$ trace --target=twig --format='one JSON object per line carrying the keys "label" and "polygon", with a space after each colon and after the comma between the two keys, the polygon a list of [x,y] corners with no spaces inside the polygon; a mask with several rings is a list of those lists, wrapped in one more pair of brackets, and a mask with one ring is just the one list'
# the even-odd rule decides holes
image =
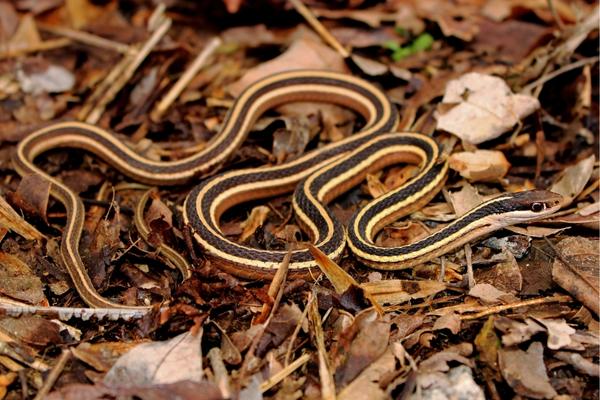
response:
{"label": "twig", "polygon": [[339,53],[342,57],[347,58],[351,55],[326,28],[302,2],[301,0],[290,0],[290,2],[299,14],[300,13],[316,32],[320,35],[322,39]]}
{"label": "twig", "polygon": [[116,95],[125,85],[131,78],[137,69],[168,31],[173,21],[169,18],[165,18],[158,28],[154,31],[152,35],[135,55],[132,61],[125,68],[122,74],[119,75],[113,84],[108,87],[106,91],[96,105],[85,119],[86,122],[94,124],[98,122],[107,105],[113,100]]}
{"label": "twig", "polygon": [[288,346],[284,360],[284,366],[287,366],[289,362],[294,344],[302,326],[302,323],[305,319],[307,315],[309,310],[310,304],[314,299],[312,296],[311,299],[307,303],[301,317],[298,322],[290,338]]}
{"label": "twig", "polygon": [[47,379],[34,398],[34,400],[40,400],[46,397],[52,388],[54,384],[62,372],[67,362],[71,356],[71,352],[68,348],[62,352],[62,353],[57,362],[50,372]]}
{"label": "twig", "polygon": [[131,48],[128,45],[101,37],[84,31],[76,30],[64,27],[47,25],[45,24],[38,24],[38,26],[41,30],[73,40],[88,45],[125,54],[131,52]]}
{"label": "twig", "polygon": [[263,393],[267,391],[282,381],[293,372],[300,367],[310,360],[310,355],[304,354],[297,359],[275,374],[265,381],[261,383],[260,388]]}
{"label": "twig", "polygon": [[469,320],[478,319],[490,315],[499,313],[510,309],[523,307],[535,305],[559,302],[570,302],[574,300],[571,297],[566,295],[561,295],[563,296],[558,296],[539,298],[517,302],[509,304],[490,307],[483,311],[476,314],[461,316],[460,317],[461,320]]}
{"label": "twig", "polygon": [[198,55],[178,80],[164,97],[156,105],[150,115],[151,120],[155,122],[159,121],[162,116],[190,82],[197,74],[200,69],[206,65],[208,59],[221,44],[222,42],[219,37],[214,37],[208,42],[206,46]]}
{"label": "twig", "polygon": [[467,270],[467,274],[468,288],[471,289],[474,285],[475,287],[475,282],[473,270],[472,255],[472,251],[471,247],[468,242],[464,246],[465,255]]}
{"label": "twig", "polygon": [[554,71],[544,75],[535,81],[529,84],[523,88],[522,93],[532,93],[534,89],[540,87],[540,90],[538,90],[538,95],[541,90],[541,86],[542,86],[547,82],[566,72],[582,67],[586,65],[591,64],[598,62],[599,58],[598,56],[585,58],[564,66]]}
{"label": "twig", "polygon": [[208,358],[214,375],[214,379],[220,391],[223,398],[228,399],[232,397],[232,391],[230,385],[230,381],[228,373],[223,360],[220,348],[214,346],[208,353]]}
{"label": "twig", "polygon": [[69,39],[65,38],[60,38],[56,39],[51,39],[47,40],[37,43],[31,45],[27,47],[11,48],[10,47],[6,48],[0,52],[0,59],[11,58],[17,57],[29,53],[31,53],[56,49],[70,45],[73,42]]}
{"label": "twig", "polygon": [[554,4],[553,0],[547,0],[548,7],[551,13],[553,18],[555,21],[558,27],[561,32],[564,28],[564,25],[554,6]]}
{"label": "twig", "polygon": [[[314,336],[318,352],[319,368],[319,374],[321,386],[321,398],[325,400],[331,399],[335,399],[335,385],[328,357],[328,353],[325,347],[325,342],[321,319],[318,309],[318,299],[310,303],[309,319],[311,320],[314,331]],[[311,297],[316,297],[316,294],[311,293]]]}
{"label": "twig", "polygon": [[261,313],[253,322],[253,324],[257,324],[262,323],[271,319],[271,317],[275,312],[282,296],[285,281],[287,277],[291,255],[291,250],[289,250],[280,265],[269,287],[268,292],[269,297],[274,299],[273,304],[263,304]]}

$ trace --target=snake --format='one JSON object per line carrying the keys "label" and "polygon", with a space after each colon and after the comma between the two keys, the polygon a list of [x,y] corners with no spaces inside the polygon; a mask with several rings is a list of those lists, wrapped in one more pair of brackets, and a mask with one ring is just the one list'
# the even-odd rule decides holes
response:
{"label": "snake", "polygon": [[[38,156],[56,148],[78,148],[91,152],[131,179],[148,185],[169,186],[196,183],[184,202],[184,221],[191,227],[195,241],[221,268],[237,276],[253,279],[271,277],[282,263],[287,251],[257,249],[229,240],[220,229],[219,222],[224,212],[241,203],[294,192],[292,204],[298,221],[317,248],[333,260],[341,258],[347,244],[363,263],[381,269],[400,269],[432,259],[481,236],[505,226],[550,215],[560,207],[560,196],[548,191],[530,191],[506,194],[485,202],[428,237],[410,245],[394,248],[377,247],[372,239],[383,226],[424,206],[439,192],[445,182],[448,166],[438,144],[430,136],[408,132],[396,132],[399,119],[396,107],[378,87],[360,78],[344,74],[319,70],[297,70],[275,74],[251,84],[236,98],[227,113],[218,133],[196,154],[179,160],[155,161],[137,153],[120,138],[98,126],[76,121],[57,122],[33,132],[19,142],[13,160],[16,172],[21,176],[40,175],[48,181],[51,195],[63,205],[66,211],[66,221],[60,248],[60,258],[82,300],[92,308],[148,308],[152,305],[128,306],[105,297],[96,290],[80,257],[79,246],[85,215],[82,199],[59,180],[44,172],[35,162]],[[300,101],[325,102],[347,107],[362,116],[364,124],[360,131],[339,141],[322,146],[283,164],[216,173],[234,154],[242,144],[258,118],[267,111],[283,104]],[[334,217],[327,204],[362,181],[367,174],[398,162],[408,162],[420,166],[417,175],[401,187],[390,191],[359,211],[352,219],[347,229]],[[292,250],[288,268],[293,274],[306,275],[316,271],[316,263],[307,249]],[[184,260],[175,260],[183,274],[188,276]]]}

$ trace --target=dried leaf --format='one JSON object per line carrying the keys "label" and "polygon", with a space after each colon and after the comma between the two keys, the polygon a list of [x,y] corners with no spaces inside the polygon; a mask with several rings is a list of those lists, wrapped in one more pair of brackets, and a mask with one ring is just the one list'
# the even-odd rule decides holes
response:
{"label": "dried leaf", "polygon": [[254,234],[256,230],[263,225],[270,211],[269,207],[265,206],[257,206],[252,209],[250,214],[247,220],[241,223],[241,227],[244,228],[240,237],[240,242],[244,242]]}
{"label": "dried leaf", "polygon": [[60,345],[64,343],[60,333],[60,329],[58,325],[52,322],[36,316],[22,316],[18,318],[4,318],[0,319],[0,330],[7,332],[12,336],[29,345],[39,347],[44,347],[52,345]]}
{"label": "dried leaf", "polygon": [[[367,311],[359,316],[355,322],[358,326],[359,330],[350,344],[347,355],[344,361],[337,369],[335,373],[336,387],[343,387],[352,381],[368,366],[382,355],[388,347],[388,341],[390,333],[390,324],[380,319],[376,313]],[[349,327],[348,330],[356,329],[353,327]]]}
{"label": "dried leaf", "polygon": [[445,283],[436,281],[422,281],[406,280],[390,279],[378,281],[362,283],[360,286],[375,299],[378,303],[383,304],[397,305],[411,300],[428,297],[436,294],[446,289]]}
{"label": "dried leaf", "polygon": [[186,380],[199,383],[202,381],[203,373],[201,347],[202,334],[183,333],[167,341],[140,344],[119,358],[104,378],[104,384],[118,386],[126,382],[128,386],[159,384],[167,384]]}
{"label": "dried leaf", "polygon": [[446,313],[440,316],[434,323],[433,330],[438,330],[447,329],[455,335],[459,333],[461,328],[461,319],[456,313],[450,312],[451,313]]}
{"label": "dried leaf", "polygon": [[552,320],[554,319],[539,319],[537,320],[546,327],[548,335],[548,340],[547,345],[549,349],[556,350],[571,345],[572,341],[571,339],[571,335],[575,334],[576,330],[568,325],[564,319]]}
{"label": "dried leaf", "polygon": [[17,78],[20,84],[22,91],[26,93],[38,94],[43,93],[59,93],[69,91],[73,89],[75,82],[75,76],[67,69],[61,65],[51,64],[45,66],[40,69],[36,67],[32,69],[24,68],[17,70]]}
{"label": "dried leaf", "polygon": [[429,373],[419,373],[417,376],[417,382],[418,390],[405,398],[411,400],[430,399],[460,399],[481,400],[485,399],[484,391],[477,383],[474,379],[472,369],[466,366],[462,365],[451,369],[445,375],[437,372]]}
{"label": "dried leaf", "polygon": [[[568,237],[559,242],[556,247],[561,257],[555,259],[552,268],[552,276],[553,280],[580,301],[597,315],[600,315],[600,307],[598,303],[599,292],[598,288],[600,284],[599,275],[600,256],[598,248],[598,242],[582,237]],[[562,261],[568,261],[568,266]]]}
{"label": "dried leaf", "polygon": [[475,338],[474,343],[479,353],[479,360],[482,361],[495,371],[498,369],[498,352],[500,348],[500,341],[494,329],[494,317],[492,316],[487,320]]}
{"label": "dried leaf", "polygon": [[531,319],[526,319],[523,323],[503,317],[499,317],[495,319],[495,327],[503,333],[502,340],[503,345],[508,347],[528,341],[533,335],[545,331],[542,327]]}
{"label": "dried leaf", "polygon": [[31,271],[28,265],[17,257],[8,253],[0,251],[0,293],[8,297],[26,302],[32,305],[47,305],[48,302],[43,291],[42,281]]}
{"label": "dried leaf", "polygon": [[96,370],[100,372],[107,372],[117,360],[121,356],[136,346],[136,343],[118,342],[107,342],[94,344],[85,342],[71,349],[73,356],[91,366]]}
{"label": "dried leaf", "polygon": [[28,240],[41,240],[45,236],[30,224],[10,206],[3,196],[0,196],[0,228],[5,228],[18,234]]}
{"label": "dried leaf", "polygon": [[550,399],[557,395],[549,380],[543,360],[543,345],[537,341],[531,344],[526,352],[516,348],[500,349],[499,354],[499,361],[500,369],[505,380],[518,395],[529,397]]}
{"label": "dried leaf", "polygon": [[460,175],[469,180],[474,182],[478,181],[491,182],[496,181],[504,177],[510,168],[510,164],[506,159],[503,153],[499,151],[487,150],[477,150],[473,152],[463,152],[453,153],[449,158],[449,167],[460,173]]}
{"label": "dried leaf", "polygon": [[493,304],[502,301],[502,298],[506,299],[509,295],[509,294],[497,289],[493,285],[485,283],[478,283],[469,290],[469,296],[475,297],[481,300],[485,303],[489,304]]}
{"label": "dried leaf", "polygon": [[45,221],[47,221],[46,212],[49,198],[50,188],[50,183],[41,176],[36,174],[23,177],[18,187],[16,192],[11,194],[9,200],[24,211],[24,212],[41,217]]}
{"label": "dried leaf", "polygon": [[459,78],[451,81],[447,85],[442,104],[455,106],[443,113],[439,108],[437,118],[437,128],[454,134],[469,143],[478,144],[496,138],[513,127],[518,121],[532,113],[540,107],[539,101],[534,97],[518,94],[512,94],[509,87],[502,79],[488,75],[477,73],[468,73]]}
{"label": "dried leaf", "polygon": [[457,218],[463,215],[484,201],[484,198],[478,194],[477,190],[473,186],[468,183],[462,185],[461,190],[454,192],[449,192],[450,201],[455,212]]}
{"label": "dried leaf", "polygon": [[293,42],[287,51],[275,58],[247,71],[245,75],[239,80],[229,86],[229,92],[234,96],[238,96],[242,90],[252,83],[260,79],[271,75],[278,72],[300,69],[320,69],[340,72],[344,72],[347,70],[342,57],[338,53],[326,46],[316,41],[306,38],[302,38]]}
{"label": "dried leaf", "polygon": [[550,191],[560,194],[565,198],[563,206],[564,207],[571,203],[581,192],[585,187],[591,176],[594,166],[595,160],[595,156],[593,155],[580,161],[576,164],[565,169],[562,174],[561,178],[551,186]]}

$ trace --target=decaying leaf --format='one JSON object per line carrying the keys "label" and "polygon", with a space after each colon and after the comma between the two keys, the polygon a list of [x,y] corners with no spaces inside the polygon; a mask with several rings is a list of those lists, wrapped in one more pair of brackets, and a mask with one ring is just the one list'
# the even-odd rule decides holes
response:
{"label": "decaying leaf", "polygon": [[591,177],[595,161],[595,156],[593,156],[583,159],[575,165],[569,167],[564,170],[560,179],[551,186],[550,191],[560,194],[564,197],[564,203],[563,207],[571,203],[575,197],[580,194]]}
{"label": "decaying leaf", "polygon": [[521,350],[517,348],[508,348],[499,350],[499,359],[500,369],[505,380],[517,394],[528,397],[550,399],[557,395],[557,393],[550,383],[543,360],[543,347],[541,343],[537,342],[533,342],[526,351]]}
{"label": "decaying leaf", "polygon": [[360,286],[376,300],[379,304],[391,304],[389,305],[400,304],[412,300],[426,297],[434,295],[446,289],[446,284],[438,281],[421,281],[391,279],[362,283]]}
{"label": "decaying leaf", "polygon": [[439,111],[437,118],[437,128],[450,132],[470,143],[477,144],[496,138],[513,127],[519,120],[529,115],[540,107],[539,101],[533,97],[517,94],[512,94],[507,84],[501,78],[475,73],[468,73],[459,78],[448,83],[442,104],[453,107],[445,112]]}
{"label": "decaying leaf", "polygon": [[20,300],[32,305],[47,305],[48,302],[43,291],[42,281],[32,271],[28,265],[16,256],[0,251],[0,293],[10,298]]}
{"label": "decaying leaf", "polygon": [[3,196],[0,196],[0,227],[14,232],[29,240],[39,240],[45,236],[19,215],[8,203]]}
{"label": "decaying leaf", "polygon": [[[185,380],[201,383],[203,375],[202,358],[200,343],[203,335],[199,334],[184,333],[166,341],[140,344],[119,358],[108,372],[104,378],[104,384],[117,386],[125,382],[131,386],[155,384],[167,384]],[[185,368],[182,368],[181,360],[185,360]]]}
{"label": "decaying leaf", "polygon": [[552,276],[553,280],[584,304],[597,315],[600,315],[600,307],[598,303],[599,291],[599,272],[600,256],[598,248],[598,242],[581,237],[569,237],[564,239],[556,246],[557,250],[561,255],[554,260],[552,267]]}
{"label": "decaying leaf", "polygon": [[249,237],[251,237],[258,228],[263,225],[270,211],[269,207],[265,206],[257,206],[252,209],[246,221],[242,222],[241,227],[242,225],[243,230],[239,240],[244,243]]}

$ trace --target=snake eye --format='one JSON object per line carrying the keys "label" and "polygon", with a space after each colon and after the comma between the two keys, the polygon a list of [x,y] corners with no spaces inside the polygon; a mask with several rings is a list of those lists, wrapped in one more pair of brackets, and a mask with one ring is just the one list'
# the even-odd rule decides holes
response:
{"label": "snake eye", "polygon": [[536,202],[531,205],[531,211],[538,213],[544,210],[545,209],[545,205],[542,203]]}

